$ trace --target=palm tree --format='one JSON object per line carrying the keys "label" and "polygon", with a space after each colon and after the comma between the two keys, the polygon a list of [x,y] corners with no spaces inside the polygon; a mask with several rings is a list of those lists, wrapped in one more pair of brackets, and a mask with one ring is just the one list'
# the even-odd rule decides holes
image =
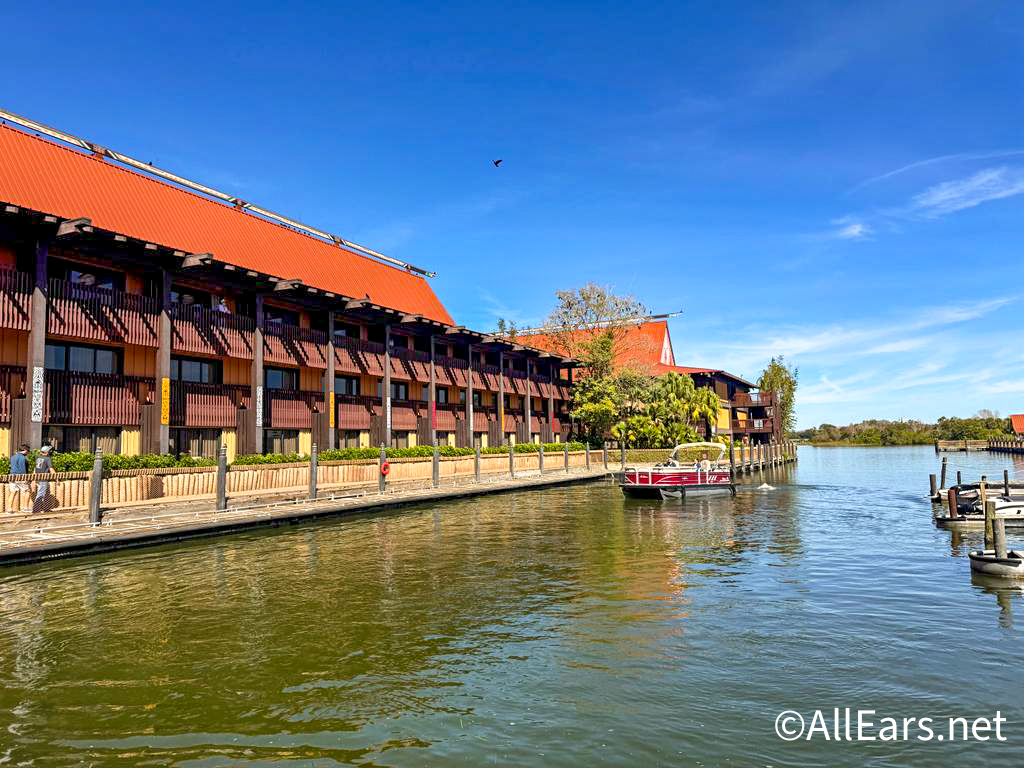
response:
{"label": "palm tree", "polygon": [[706,434],[710,438],[712,434],[711,425],[717,422],[719,411],[721,407],[721,402],[717,394],[711,388],[703,387],[695,390],[694,394],[688,405],[688,411],[692,423],[696,424],[703,423],[706,428]]}

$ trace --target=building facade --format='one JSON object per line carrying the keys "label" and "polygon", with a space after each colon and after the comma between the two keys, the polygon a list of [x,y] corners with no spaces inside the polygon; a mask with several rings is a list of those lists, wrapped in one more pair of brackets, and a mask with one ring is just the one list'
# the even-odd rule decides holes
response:
{"label": "building facade", "polygon": [[[690,376],[697,387],[710,387],[719,397],[721,404],[717,421],[712,427],[714,433],[751,443],[782,442],[782,428],[780,420],[776,418],[775,407],[771,394],[760,392],[754,384],[724,370],[682,366],[677,365],[666,316],[653,316],[618,327],[616,345],[617,364],[631,366],[644,373],[656,376],[673,372]],[[524,343],[558,352],[565,336],[558,339],[543,329],[531,329],[517,334],[516,339]]]}
{"label": "building facade", "polygon": [[49,441],[61,450],[214,455],[222,443],[234,453],[308,452],[315,441],[320,448],[441,443],[464,446],[562,440],[568,433],[567,405],[573,360],[457,326],[436,296],[422,270],[379,258],[340,238],[292,225],[242,201],[150,174],[135,161],[77,139],[78,144],[0,124],[0,451],[24,442],[34,447]]}

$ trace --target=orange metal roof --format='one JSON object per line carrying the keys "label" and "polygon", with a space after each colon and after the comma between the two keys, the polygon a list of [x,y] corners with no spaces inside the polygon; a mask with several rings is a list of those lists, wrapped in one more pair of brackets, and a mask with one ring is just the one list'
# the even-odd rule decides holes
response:
{"label": "orange metal roof", "polygon": [[[749,386],[755,386],[739,377],[719,369],[689,367],[676,365],[667,320],[645,322],[629,327],[623,335],[617,351],[617,363],[622,364],[631,364],[652,375],[668,373],[719,375]],[[558,348],[558,341],[547,333],[519,334],[515,340],[558,354],[565,353]],[[571,335],[574,340],[581,340],[594,334],[594,330],[581,330]],[[671,363],[662,363],[662,354],[667,339],[668,357]]]}
{"label": "orange metal roof", "polygon": [[1009,417],[1015,434],[1024,434],[1024,414],[1014,414]]}
{"label": "orange metal roof", "polygon": [[304,284],[353,298],[369,297],[373,303],[450,325],[455,323],[424,278],[353,252],[113,163],[5,125],[0,125],[0,201],[64,218],[88,217],[95,227],[190,253],[212,253],[216,260],[279,277],[300,279]]}

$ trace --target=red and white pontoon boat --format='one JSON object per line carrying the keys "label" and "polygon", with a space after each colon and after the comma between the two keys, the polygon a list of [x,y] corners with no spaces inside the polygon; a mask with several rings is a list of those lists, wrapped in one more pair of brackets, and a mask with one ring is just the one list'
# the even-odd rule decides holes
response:
{"label": "red and white pontoon boat", "polygon": [[[724,490],[736,494],[731,464],[722,461],[726,445],[719,443],[700,442],[676,445],[667,461],[650,468],[625,468],[622,474],[621,489],[626,496],[644,498],[679,498],[692,491]],[[696,452],[704,458],[684,463],[680,459],[681,452]]]}

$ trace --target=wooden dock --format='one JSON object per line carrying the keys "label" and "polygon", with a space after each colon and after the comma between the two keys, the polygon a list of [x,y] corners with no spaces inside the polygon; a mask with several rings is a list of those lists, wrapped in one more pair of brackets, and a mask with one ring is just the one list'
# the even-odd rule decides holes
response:
{"label": "wooden dock", "polygon": [[984,451],[989,450],[990,441],[986,440],[968,440],[940,440],[935,442],[935,452],[965,452]]}

